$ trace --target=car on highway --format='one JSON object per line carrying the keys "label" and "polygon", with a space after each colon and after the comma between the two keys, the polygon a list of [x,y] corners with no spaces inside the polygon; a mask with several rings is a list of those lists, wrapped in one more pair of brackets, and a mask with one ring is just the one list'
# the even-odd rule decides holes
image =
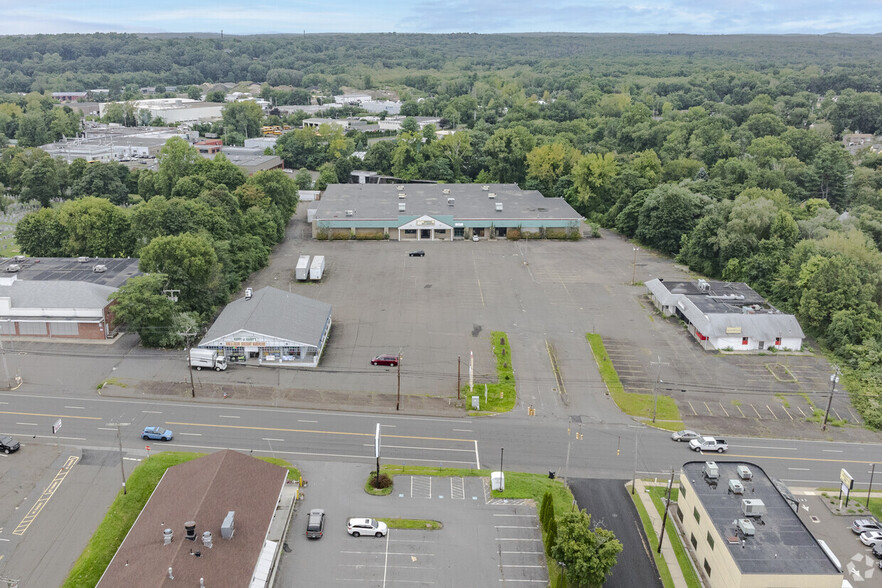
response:
{"label": "car on highway", "polygon": [[171,430],[156,426],[149,426],[144,428],[141,436],[143,440],[148,440],[171,441],[173,438],[173,434]]}
{"label": "car on highway", "polygon": [[398,366],[399,359],[397,355],[387,354],[382,354],[375,357],[371,360],[371,365],[392,366]]}
{"label": "car on highway", "polygon": [[375,519],[367,518],[349,518],[347,521],[347,532],[354,537],[358,537],[362,535],[370,535],[378,537],[384,536],[388,533],[388,528],[386,524]]}
{"label": "car on highway", "polygon": [[860,534],[860,539],[863,544],[868,546],[872,546],[877,544],[882,543],[882,531],[867,531]]}
{"label": "car on highway", "polygon": [[412,251],[407,254],[411,257],[424,257],[425,255],[425,251],[423,250],[415,250],[417,251]]}
{"label": "car on highway", "polygon": [[323,509],[311,509],[308,515],[306,537],[312,539],[320,539],[323,534],[323,530],[325,522],[325,513]]}
{"label": "car on highway", "polygon": [[853,521],[851,528],[854,533],[859,534],[869,531],[882,531],[882,524],[874,518],[868,519],[857,519]]}
{"label": "car on highway", "polygon": [[4,435],[0,437],[0,449],[4,454],[8,454],[16,451],[20,449],[20,443],[10,436]]}
{"label": "car on highway", "polygon": [[682,442],[688,442],[700,436],[695,431],[689,430],[680,430],[672,433],[671,437],[673,441]]}

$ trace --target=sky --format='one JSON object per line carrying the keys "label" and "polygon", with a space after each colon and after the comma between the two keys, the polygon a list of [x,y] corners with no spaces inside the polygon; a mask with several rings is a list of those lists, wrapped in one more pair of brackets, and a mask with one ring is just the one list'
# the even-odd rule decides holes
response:
{"label": "sky", "polygon": [[360,0],[290,0],[286,1],[172,0],[0,0],[0,34],[123,32],[221,32],[228,34],[354,32],[438,33],[461,32],[486,33],[537,32],[678,33],[707,34],[816,34],[835,33],[867,34],[882,33],[882,0],[779,0],[762,2],[754,0],[556,0],[547,3],[530,0],[383,0],[376,2]]}

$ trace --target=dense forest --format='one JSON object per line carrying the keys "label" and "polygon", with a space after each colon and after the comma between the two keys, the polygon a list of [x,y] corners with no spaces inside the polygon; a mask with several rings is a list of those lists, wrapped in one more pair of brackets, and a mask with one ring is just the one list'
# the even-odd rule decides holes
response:
{"label": "dense forest", "polygon": [[[847,389],[870,426],[882,428],[882,159],[874,135],[882,131],[882,36],[494,35],[332,35],[225,37],[149,36],[100,34],[0,38],[0,121],[0,134],[19,141],[0,155],[0,181],[9,197],[40,201],[46,208],[23,219],[16,234],[21,250],[33,255],[140,255],[143,267],[164,271],[159,259],[207,244],[216,253],[212,267],[232,268],[239,280],[259,266],[290,215],[292,182],[237,178],[228,164],[191,161],[181,145],[169,146],[159,172],[130,173],[117,164],[58,163],[32,147],[70,133],[77,117],[48,100],[45,91],[109,88],[112,98],[133,98],[139,86],[184,86],[213,82],[262,83],[262,95],[320,99],[345,90],[378,91],[401,97],[404,116],[437,116],[441,128],[457,131],[441,137],[409,118],[395,139],[369,143],[367,134],[326,125],[315,131],[297,130],[281,135],[275,150],[290,168],[319,170],[317,188],[346,178],[353,168],[366,168],[401,178],[457,182],[509,182],[569,201],[592,224],[607,227],[671,256],[702,276],[747,282],[782,309],[796,314],[802,325],[845,371]],[[221,121],[202,127],[236,142],[263,124],[297,123],[300,119],[229,104]],[[225,297],[232,284],[207,301],[192,288],[184,306],[204,319]],[[250,244],[246,257],[236,260],[224,246],[232,235]],[[123,124],[150,124],[120,110]],[[313,181],[304,171],[295,183],[307,188]],[[331,116],[358,114],[357,108],[329,112]],[[270,215],[272,224],[257,222],[257,215]],[[101,225],[102,214],[118,224]],[[192,279],[179,275],[172,287]]]}

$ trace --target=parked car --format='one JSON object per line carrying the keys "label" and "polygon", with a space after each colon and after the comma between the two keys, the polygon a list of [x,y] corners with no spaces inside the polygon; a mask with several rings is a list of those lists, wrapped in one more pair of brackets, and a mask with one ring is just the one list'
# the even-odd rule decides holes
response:
{"label": "parked car", "polygon": [[374,357],[371,361],[371,365],[393,366],[397,366],[399,361],[398,355],[384,354]]}
{"label": "parked car", "polygon": [[3,435],[5,436],[0,436],[0,449],[3,453],[8,454],[17,451],[20,447],[20,443],[10,436]]}
{"label": "parked car", "polygon": [[851,528],[854,533],[859,534],[869,531],[882,531],[882,523],[872,517],[871,519],[856,519],[852,524]]}
{"label": "parked car", "polygon": [[322,537],[325,520],[325,513],[323,509],[311,509],[308,515],[307,527],[306,534],[307,538],[314,539],[318,539]]}
{"label": "parked car", "polygon": [[173,438],[173,434],[171,430],[156,426],[149,426],[144,428],[141,438],[147,440],[171,441]]}
{"label": "parked car", "polygon": [[671,434],[672,440],[680,442],[688,442],[698,437],[700,435],[694,431],[690,430],[681,430]]}
{"label": "parked car", "polygon": [[861,533],[860,538],[861,541],[864,545],[871,546],[882,543],[882,531],[868,531]]}
{"label": "parked car", "polygon": [[424,257],[425,255],[425,251],[423,250],[415,250],[417,251],[412,251],[407,254],[411,257]]}
{"label": "parked car", "polygon": [[388,533],[388,528],[386,524],[377,520],[368,518],[350,518],[347,522],[347,532],[354,537],[358,537],[362,535],[372,535],[378,537],[384,536]]}
{"label": "parked car", "polygon": [[875,543],[872,547],[872,554],[877,558],[882,559],[882,542],[878,543]]}
{"label": "parked car", "polygon": [[250,300],[252,298],[253,294],[253,289],[249,287],[245,289],[245,298],[246,300]]}

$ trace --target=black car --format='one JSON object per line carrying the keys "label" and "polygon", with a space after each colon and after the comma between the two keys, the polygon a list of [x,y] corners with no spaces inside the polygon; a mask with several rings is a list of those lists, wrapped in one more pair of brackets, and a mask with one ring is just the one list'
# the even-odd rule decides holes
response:
{"label": "black car", "polygon": [[20,447],[20,443],[11,437],[9,436],[0,436],[0,449],[3,453],[8,454],[17,451]]}
{"label": "black car", "polygon": [[309,538],[319,539],[322,538],[325,519],[325,514],[323,509],[313,509],[309,511],[306,535]]}
{"label": "black car", "polygon": [[411,257],[424,257],[425,255],[425,251],[423,250],[415,250],[417,251],[412,251],[407,254]]}

